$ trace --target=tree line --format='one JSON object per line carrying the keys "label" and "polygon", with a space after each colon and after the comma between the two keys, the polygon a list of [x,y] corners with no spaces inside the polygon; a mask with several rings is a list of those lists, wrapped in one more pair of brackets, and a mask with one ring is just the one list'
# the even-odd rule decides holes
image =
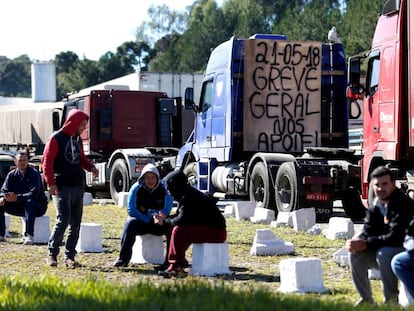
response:
{"label": "tree line", "polygon": [[[113,52],[108,51],[96,61],[85,58],[81,59],[73,51],[62,51],[52,61],[56,64],[57,80],[57,100],[62,99],[66,94],[137,71],[170,72],[204,72],[211,49],[233,36],[240,37],[248,37],[256,33],[270,33],[287,35],[288,39],[301,40],[327,41],[327,35],[332,26],[336,26],[339,37],[345,47],[345,52],[347,57],[367,51],[370,46],[377,19],[386,0],[225,0],[220,7],[215,0],[197,0],[183,12],[171,10],[167,5],[151,6],[148,11],[149,21],[137,25],[135,41],[125,42]],[[27,54],[11,59],[0,55],[0,96],[8,96],[31,97],[31,60]]]}

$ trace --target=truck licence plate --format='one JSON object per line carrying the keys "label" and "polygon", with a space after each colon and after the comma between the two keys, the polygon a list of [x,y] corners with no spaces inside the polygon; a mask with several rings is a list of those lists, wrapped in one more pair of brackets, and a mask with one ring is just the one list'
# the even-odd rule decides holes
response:
{"label": "truck licence plate", "polygon": [[329,194],[327,193],[322,193],[306,192],[306,196],[305,196],[307,200],[320,201],[329,201]]}

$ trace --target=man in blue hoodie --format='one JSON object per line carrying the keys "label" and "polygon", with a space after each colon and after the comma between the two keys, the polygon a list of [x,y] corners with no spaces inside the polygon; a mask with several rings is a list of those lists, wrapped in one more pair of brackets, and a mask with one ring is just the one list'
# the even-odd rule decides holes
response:
{"label": "man in blue hoodie", "polygon": [[133,184],[129,192],[127,200],[127,210],[129,216],[124,226],[121,241],[121,247],[119,256],[113,265],[116,267],[126,267],[132,256],[132,249],[137,235],[151,234],[156,235],[167,235],[167,227],[154,224],[153,215],[160,213],[160,212],[166,215],[170,214],[173,202],[173,198],[168,192],[164,183],[160,178],[159,170],[151,163],[147,163],[144,167],[141,173],[139,180]]}
{"label": "man in blue hoodie", "polygon": [[49,240],[47,263],[50,266],[57,266],[57,256],[59,253],[59,247],[63,239],[64,233],[69,225],[68,235],[65,246],[65,265],[69,268],[75,268],[76,264],[75,260],[76,250],[76,246],[78,241],[83,210],[83,198],[85,183],[85,173],[84,169],[92,172],[95,177],[98,176],[98,171],[95,167],[86,157],[83,150],[82,140],[80,135],[86,128],[89,118],[87,114],[80,110],[76,109],[72,109],[69,113],[67,119],[60,130],[52,135],[48,140],[46,144],[42,159],[42,163],[45,180],[47,184],[49,193],[52,197],[56,210],[56,221]]}

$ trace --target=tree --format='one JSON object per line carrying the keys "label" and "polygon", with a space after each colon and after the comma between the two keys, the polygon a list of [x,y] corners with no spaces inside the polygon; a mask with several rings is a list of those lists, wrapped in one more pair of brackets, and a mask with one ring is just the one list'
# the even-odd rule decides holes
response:
{"label": "tree", "polygon": [[345,15],[344,13],[343,21],[338,28],[338,32],[344,44],[346,53],[349,56],[355,55],[363,52],[369,50],[377,21],[378,19],[378,15],[386,1],[387,0],[348,0]]}
{"label": "tree", "polygon": [[332,26],[340,24],[342,16],[337,1],[319,0],[308,0],[305,5],[300,5],[292,9],[289,8],[285,15],[281,20],[279,24],[275,24],[273,28],[273,33],[278,33],[287,35],[290,40],[304,40],[327,41],[327,35]]}
{"label": "tree", "polygon": [[177,53],[180,57],[179,59],[178,70],[184,72],[195,72],[204,70],[210,54],[211,49],[229,38],[229,33],[226,27],[225,18],[222,10],[219,8],[214,0],[202,0],[195,2],[190,11],[187,31],[181,36],[177,43]]}
{"label": "tree", "polygon": [[23,55],[19,57],[12,60],[4,60],[2,65],[2,69],[0,73],[0,91],[4,96],[11,97],[21,96],[22,97],[31,97],[31,61],[27,55]]}
{"label": "tree", "polygon": [[256,1],[252,0],[228,0],[223,7],[223,12],[227,26],[226,28],[232,32],[228,35],[232,34],[239,37],[248,37],[253,34],[258,33],[269,33],[271,30],[270,24],[265,19],[264,7]]}

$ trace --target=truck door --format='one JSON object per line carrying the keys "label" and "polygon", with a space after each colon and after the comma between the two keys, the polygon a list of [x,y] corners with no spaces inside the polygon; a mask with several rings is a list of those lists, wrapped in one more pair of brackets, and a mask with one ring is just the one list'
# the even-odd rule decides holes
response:
{"label": "truck door", "polygon": [[212,145],[212,106],[214,98],[213,87],[213,79],[204,82],[201,95],[198,109],[199,113],[197,115],[197,123],[196,136],[195,138],[200,149],[200,157],[209,157],[209,152]]}
{"label": "truck door", "polygon": [[[373,50],[369,56],[368,63],[368,68],[366,84],[366,90],[367,94],[366,99],[364,110],[364,146],[375,146],[378,141],[380,132],[379,113],[379,107],[380,91],[378,87],[380,71],[380,55],[379,50]],[[365,150],[372,155],[373,150]]]}

